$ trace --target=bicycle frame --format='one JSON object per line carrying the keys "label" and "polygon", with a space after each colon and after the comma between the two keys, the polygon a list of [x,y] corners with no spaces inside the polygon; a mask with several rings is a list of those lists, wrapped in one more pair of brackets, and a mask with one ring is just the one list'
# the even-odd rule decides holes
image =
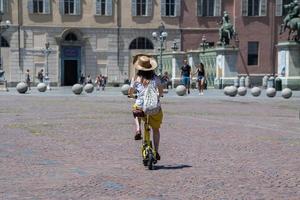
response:
{"label": "bicycle frame", "polygon": [[149,166],[147,167],[151,170],[153,169],[153,165],[151,164],[155,164],[157,162],[156,157],[156,152],[155,148],[152,147],[152,142],[150,137],[151,137],[150,131],[149,120],[149,115],[147,115],[145,116],[144,129],[144,140],[142,140],[142,148],[141,148],[143,160],[144,166]]}

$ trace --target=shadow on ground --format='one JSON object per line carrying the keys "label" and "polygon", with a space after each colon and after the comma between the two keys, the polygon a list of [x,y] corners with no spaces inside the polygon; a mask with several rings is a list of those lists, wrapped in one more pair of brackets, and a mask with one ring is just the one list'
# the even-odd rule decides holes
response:
{"label": "shadow on ground", "polygon": [[173,170],[187,168],[193,167],[189,165],[180,164],[178,165],[155,165],[155,170]]}

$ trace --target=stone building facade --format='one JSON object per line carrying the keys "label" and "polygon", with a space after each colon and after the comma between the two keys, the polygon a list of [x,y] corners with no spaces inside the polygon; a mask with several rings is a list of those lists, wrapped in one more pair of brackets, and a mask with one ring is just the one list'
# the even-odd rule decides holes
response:
{"label": "stone building facade", "polygon": [[[283,18],[274,16],[281,15],[282,6],[287,0],[172,0],[35,0],[0,0],[0,4],[2,15],[2,22],[10,20],[12,24],[8,30],[2,32],[2,41],[7,41],[9,47],[4,47],[2,42],[1,54],[2,58],[2,66],[5,71],[5,76],[11,86],[24,79],[24,73],[26,69],[30,70],[34,82],[37,82],[37,73],[42,68],[49,73],[51,84],[60,86],[71,85],[78,81],[80,74],[89,75],[94,79],[99,73],[109,77],[107,81],[120,83],[134,74],[131,63],[132,56],[138,53],[158,53],[159,44],[152,39],[152,32],[157,31],[158,27],[163,23],[168,36],[164,46],[166,50],[170,50],[174,40],[181,51],[186,51],[199,48],[203,34],[212,45],[218,40],[218,26],[223,10],[228,11],[239,35],[240,56],[238,62],[238,69],[240,73],[262,74],[269,73],[275,73],[276,55],[275,46],[279,39],[278,33],[278,26]],[[46,42],[50,43],[50,53],[48,57],[48,68],[46,64],[46,57],[43,51]]]}

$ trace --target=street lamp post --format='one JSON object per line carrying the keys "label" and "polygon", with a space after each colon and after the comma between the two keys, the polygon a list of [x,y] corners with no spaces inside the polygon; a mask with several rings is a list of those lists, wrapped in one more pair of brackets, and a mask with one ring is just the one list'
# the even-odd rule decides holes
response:
{"label": "street lamp post", "polygon": [[164,51],[163,46],[163,44],[166,39],[168,35],[169,34],[165,31],[165,27],[163,23],[160,23],[162,24],[158,27],[158,31],[157,32],[153,32],[152,35],[155,40],[160,42],[160,49],[159,47],[160,53],[160,61],[159,65],[160,75],[162,75],[163,66],[162,63],[162,52]]}
{"label": "street lamp post", "polygon": [[48,42],[46,43],[45,44],[45,48],[42,49],[43,52],[45,56],[46,66],[46,71],[44,79],[44,81],[47,86],[47,90],[51,90],[50,83],[49,73],[48,64],[48,59],[50,52],[51,54],[52,49],[50,47],[50,43]]}
{"label": "street lamp post", "polygon": [[2,22],[4,13],[1,10],[0,12],[0,71],[3,71],[2,62],[3,64],[2,59],[1,49],[2,45],[2,33],[4,32],[10,27],[11,23],[9,20],[6,20],[4,23]]}

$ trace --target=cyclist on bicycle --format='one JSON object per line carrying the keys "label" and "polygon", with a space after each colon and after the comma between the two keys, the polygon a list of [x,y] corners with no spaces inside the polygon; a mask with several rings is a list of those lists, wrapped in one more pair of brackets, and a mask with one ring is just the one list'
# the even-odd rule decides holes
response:
{"label": "cyclist on bicycle", "polygon": [[[157,89],[159,97],[163,97],[163,87],[160,78],[156,75],[154,71],[157,66],[156,60],[151,56],[143,54],[137,54],[133,60],[133,64],[136,70],[138,70],[135,77],[131,83],[131,87],[129,90],[129,96],[133,98],[134,91],[137,91],[137,98],[133,107],[133,113],[138,131],[136,133],[135,139],[141,139],[141,134],[140,119],[144,120],[144,114],[142,109],[144,100],[144,94],[148,84],[154,84],[154,87]],[[160,137],[160,133],[159,129],[162,122],[163,117],[163,113],[161,109],[157,114],[149,115],[149,125],[151,126],[153,133],[153,139],[154,145],[156,152],[156,159],[160,161],[160,156],[158,153],[159,143]]]}

